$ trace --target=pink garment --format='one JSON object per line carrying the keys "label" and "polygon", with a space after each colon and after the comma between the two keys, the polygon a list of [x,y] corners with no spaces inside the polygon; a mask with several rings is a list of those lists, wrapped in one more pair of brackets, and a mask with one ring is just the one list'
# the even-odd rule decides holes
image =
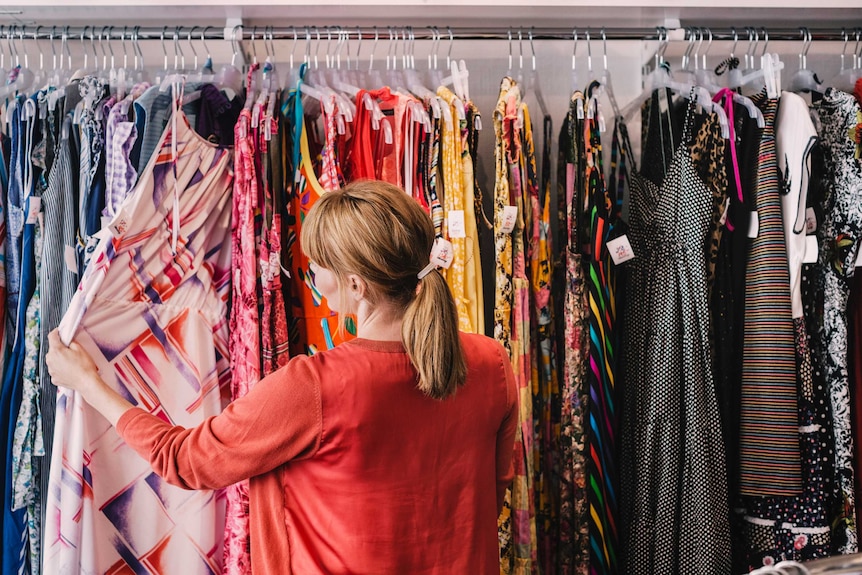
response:
{"label": "pink garment", "polygon": [[[76,341],[92,356],[105,382],[134,404],[172,424],[193,427],[223,410],[230,373],[227,358],[227,299],[229,286],[231,186],[230,152],[205,141],[192,131],[181,111],[177,112],[133,191],[121,205],[109,232],[101,232],[92,258],[59,329],[63,342]],[[221,491],[189,491],[168,485],[120,437],[112,426],[82,399],[79,393],[60,388],[57,394],[57,409],[44,539],[44,575],[75,573],[130,573],[208,575],[221,572],[224,503]]]}
{"label": "pink garment", "polygon": [[[259,200],[260,190],[255,161],[255,129],[251,128],[251,110],[243,109],[235,128],[234,185],[232,221],[232,301],[230,321],[230,359],[233,375],[231,386],[231,400],[245,396],[261,376],[261,355],[260,320],[258,308],[258,239],[255,233],[255,219],[259,214],[260,204]],[[248,481],[244,480],[227,487],[227,505],[225,523],[224,569],[225,575],[242,575],[250,573],[248,506]]]}

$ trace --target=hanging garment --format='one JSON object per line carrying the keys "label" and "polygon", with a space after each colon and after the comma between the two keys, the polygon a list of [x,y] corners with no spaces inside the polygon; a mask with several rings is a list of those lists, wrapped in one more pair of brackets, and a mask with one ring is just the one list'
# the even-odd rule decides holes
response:
{"label": "hanging garment", "polygon": [[[12,230],[20,241],[15,247],[19,272],[17,302],[14,318],[15,329],[8,334],[8,356],[4,367],[0,397],[0,440],[0,447],[3,451],[3,489],[2,530],[2,571],[6,573],[29,572],[29,540],[26,508],[12,506],[15,479],[14,439],[19,411],[22,405],[24,381],[24,365],[26,358],[28,336],[33,334],[26,329],[26,313],[35,288],[35,258],[34,249],[36,217],[40,200],[35,184],[41,173],[41,168],[32,162],[32,155],[38,141],[42,140],[38,111],[36,96],[18,100],[13,121],[13,148],[19,152],[12,156],[16,164],[10,164],[10,172],[15,175],[16,181],[10,181],[10,196],[15,193],[21,209],[20,230]],[[10,220],[9,226],[18,226],[16,222]]]}
{"label": "hanging garment", "polygon": [[282,224],[281,220],[284,207],[283,175],[279,166],[282,158],[278,145],[280,124],[277,117],[268,116],[261,120],[263,126],[268,122],[270,127],[260,129],[258,133],[258,146],[262,167],[260,171],[263,196],[263,228],[259,247],[262,297],[263,306],[261,316],[261,341],[262,375],[265,376],[286,365],[289,359],[289,342],[285,302],[283,295],[281,256],[282,251],[281,234]]}
{"label": "hanging garment", "polygon": [[561,447],[559,568],[561,575],[586,575],[589,571],[589,527],[586,493],[586,458],[587,452],[585,428],[589,406],[589,399],[586,376],[588,349],[589,313],[580,247],[580,225],[584,170],[579,167],[585,165],[584,140],[584,100],[581,92],[575,92],[572,96],[566,121],[560,133],[560,153],[558,167],[558,192],[564,203],[561,232],[564,248],[561,254],[561,265],[565,264],[563,292],[564,310],[563,342],[560,347],[563,357],[561,395],[560,436]]}
{"label": "hanging garment", "polygon": [[556,368],[556,341],[554,329],[554,303],[552,291],[553,263],[553,251],[551,243],[551,204],[550,200],[552,119],[546,115],[543,120],[543,141],[541,183],[540,193],[531,196],[533,215],[533,248],[531,252],[531,280],[533,293],[534,313],[532,320],[537,373],[534,378],[538,384],[533,391],[533,406],[535,425],[534,463],[536,467],[534,482],[537,498],[536,518],[539,567],[542,573],[553,573],[556,565],[556,535],[559,531],[558,502],[558,482],[552,473],[559,468],[559,417],[553,414],[559,410],[560,392]]}
{"label": "hanging garment", "polygon": [[723,443],[709,355],[706,273],[704,249],[711,218],[712,192],[698,177],[689,155],[690,126],[687,120],[682,141],[675,154],[661,188],[632,171],[629,219],[631,245],[636,257],[628,263],[629,271],[624,337],[625,358],[623,411],[621,415],[621,476],[620,499],[623,571],[626,575],[697,572],[728,575],[731,571],[728,506]]}
{"label": "hanging garment", "polygon": [[776,146],[780,177],[783,226],[788,255],[791,295],[796,348],[799,441],[802,458],[802,494],[797,497],[744,497],[744,535],[746,547],[746,563],[751,569],[783,560],[804,561],[826,556],[831,552],[830,538],[827,451],[829,422],[828,405],[822,381],[814,376],[804,318],[801,286],[802,266],[805,255],[806,235],[805,216],[810,167],[810,153],[816,139],[816,133],[804,100],[796,94],[784,92],[782,96],[775,124]]}
{"label": "hanging garment", "polygon": [[[260,191],[255,159],[257,141],[251,110],[243,109],[236,125],[234,161],[234,184],[231,222],[232,250],[231,266],[232,290],[229,345],[231,369],[231,400],[245,396],[261,378],[261,339],[258,295],[260,291],[259,260],[258,250],[260,231]],[[242,481],[226,488],[226,507],[224,547],[224,572],[229,575],[241,575],[250,573],[248,509],[248,481]],[[256,68],[249,69],[249,82]]]}
{"label": "hanging garment", "polygon": [[312,355],[318,351],[331,348],[341,342],[356,336],[355,321],[349,316],[345,318],[346,332],[338,328],[338,316],[331,310],[314,285],[308,258],[301,249],[300,241],[302,222],[314,203],[326,192],[319,183],[315,173],[308,142],[308,130],[304,117],[299,87],[292,96],[288,119],[294,123],[295,136],[299,140],[294,142],[295,149],[293,162],[298,168],[289,210],[290,228],[286,243],[290,250],[289,261],[291,288],[291,308],[289,313],[290,355],[307,354]]}
{"label": "hanging garment", "polygon": [[[63,342],[77,341],[93,358],[107,384],[136,405],[176,425],[192,427],[223,410],[230,375],[227,345],[227,304],[229,285],[231,185],[230,154],[195,135],[182,112],[175,110],[171,127],[163,134],[157,151],[109,228],[114,232],[104,233],[59,329]],[[120,571],[126,569],[159,573],[209,574],[221,572],[223,525],[223,503],[221,492],[183,490],[169,485],[151,471],[149,464],[122,442],[114,429],[73,391],[58,391],[57,412],[44,550],[46,574]]]}
{"label": "hanging garment", "polygon": [[765,126],[760,140],[757,183],[753,193],[757,233],[750,243],[746,280],[743,355],[740,407],[740,494],[749,496],[796,495],[801,494],[801,479],[795,349],[786,248],[782,223],[774,128],[778,102],[762,94],[754,96],[754,101],[763,111]]}
{"label": "hanging garment", "polygon": [[828,89],[818,107],[825,176],[830,183],[825,200],[822,224],[818,226],[818,242],[820,246],[818,291],[823,293],[822,324],[814,337],[825,376],[833,414],[835,449],[834,471],[835,509],[833,544],[839,553],[855,553],[859,547],[855,514],[854,461],[847,362],[848,355],[847,338],[848,332],[847,307],[850,290],[849,278],[854,274],[862,231],[862,174],[857,153],[856,128],[862,121],[862,111],[852,95],[836,90]]}
{"label": "hanging garment", "polygon": [[38,575],[41,571],[42,499],[38,469],[39,461],[45,455],[41,419],[39,412],[41,390],[37,368],[40,349],[40,278],[42,254],[42,234],[40,222],[41,214],[33,226],[34,290],[24,316],[24,356],[22,374],[22,398],[14,429],[11,459],[12,489],[11,512],[26,511],[26,523],[24,529],[27,539],[25,546],[30,555],[23,563],[29,567],[30,575]]}
{"label": "hanging garment", "polygon": [[588,106],[593,107],[584,126],[585,157],[584,196],[589,203],[589,231],[590,237],[586,274],[589,314],[589,347],[587,381],[590,396],[589,405],[589,424],[585,426],[588,435],[589,457],[587,461],[587,498],[589,507],[590,567],[592,573],[615,573],[617,563],[616,502],[616,439],[617,433],[616,396],[615,294],[616,270],[612,266],[607,244],[611,226],[615,224],[614,205],[605,185],[599,119],[598,102],[590,93],[598,85],[593,85],[588,92]]}
{"label": "hanging garment", "polygon": [[[509,116],[510,100],[513,107],[520,100],[519,89],[511,78],[505,76],[502,81],[499,95],[494,114],[495,142],[494,236],[495,248],[495,281],[494,338],[502,344],[511,360],[513,352],[512,329],[513,287],[512,283],[513,269],[512,239],[511,232],[503,230],[504,220],[504,209],[511,204],[508,159],[510,142],[509,133],[512,120]],[[512,574],[514,549],[512,540],[513,523],[517,521],[516,513],[512,506],[512,493],[510,488],[506,494],[503,508],[498,521],[501,561],[501,575]]]}

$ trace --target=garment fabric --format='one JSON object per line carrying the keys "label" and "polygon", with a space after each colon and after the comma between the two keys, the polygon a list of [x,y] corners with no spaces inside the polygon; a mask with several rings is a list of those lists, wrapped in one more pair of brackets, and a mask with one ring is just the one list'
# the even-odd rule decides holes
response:
{"label": "garment fabric", "polygon": [[834,475],[835,505],[836,517],[834,523],[833,544],[839,553],[855,553],[858,548],[858,535],[855,517],[854,464],[855,460],[850,412],[850,395],[847,366],[848,350],[847,343],[848,329],[847,308],[850,291],[850,280],[854,274],[862,231],[862,168],[855,156],[857,144],[852,137],[856,127],[862,120],[862,111],[852,95],[828,88],[817,108],[820,120],[819,136],[822,143],[825,179],[830,183],[826,191],[822,224],[818,226],[818,242],[820,246],[818,290],[823,294],[822,322],[817,332],[818,352],[825,376],[832,408],[835,446]]}
{"label": "garment fabric", "polygon": [[632,170],[629,236],[636,257],[630,263],[624,341],[626,352],[624,368],[625,383],[621,417],[621,472],[620,503],[623,556],[622,571],[629,574],[701,572],[728,575],[731,571],[728,499],[723,444],[709,354],[705,246],[711,218],[712,192],[698,176],[689,156],[690,128],[686,127],[663,184],[659,187]]}
{"label": "garment fabric", "polygon": [[[246,394],[261,379],[261,328],[258,296],[260,292],[259,255],[259,225],[261,194],[255,159],[257,145],[251,110],[242,109],[235,133],[233,204],[231,214],[231,276],[232,295],[230,313],[229,349],[231,368],[231,399],[235,401]],[[233,575],[250,573],[248,510],[248,485],[246,480],[228,487],[226,491],[224,566],[225,573]]]}
{"label": "garment fabric", "polygon": [[588,205],[589,244],[585,274],[587,281],[587,302],[590,310],[587,384],[589,391],[589,424],[585,426],[589,448],[587,463],[587,498],[589,509],[590,566],[591,573],[614,573],[617,569],[617,554],[616,509],[617,505],[616,440],[617,434],[616,395],[617,356],[616,351],[616,311],[615,296],[616,270],[612,265],[607,243],[611,229],[615,222],[614,212],[616,207],[608,192],[604,176],[598,102],[588,90],[586,100],[594,113],[588,114],[584,127],[585,160],[584,192]]}
{"label": "garment fabric", "polygon": [[[517,414],[517,391],[508,358],[498,344],[485,336],[461,334],[468,369],[468,379],[455,395],[443,401],[431,400],[415,387],[416,373],[401,343],[356,339],[310,357],[294,357],[286,367],[261,380],[246,396],[231,404],[224,413],[192,429],[177,428],[136,408],[126,412],[118,423],[119,434],[171,482],[189,488],[216,488],[250,475],[253,573],[342,573],[347,572],[448,574],[453,573],[499,574],[495,519],[505,487],[512,478],[511,458]],[[431,498],[439,511],[420,522],[411,521]],[[453,423],[441,430],[442,418]]]}
{"label": "garment fabric", "polygon": [[560,153],[558,167],[558,192],[564,203],[560,237],[565,241],[561,256],[564,266],[564,326],[561,352],[563,356],[561,394],[560,431],[560,456],[562,468],[560,475],[560,519],[559,570],[562,575],[588,573],[590,561],[588,508],[586,494],[586,446],[585,423],[588,418],[589,398],[586,376],[588,351],[589,317],[584,270],[580,248],[580,223],[585,171],[578,168],[585,164],[584,139],[584,98],[580,92],[573,92],[566,121],[560,133]]}
{"label": "garment fabric", "polygon": [[[117,217],[110,223],[114,233],[104,233],[60,326],[60,338],[67,343],[75,339],[93,358],[104,381],[129,401],[162,419],[189,427],[221,412],[230,377],[227,343],[227,303],[230,278],[230,154],[196,136],[178,110],[123,209],[128,218]],[[127,569],[157,573],[218,573],[221,569],[224,506],[221,492],[204,491],[190,492],[167,485],[75,391],[59,390],[45,539],[44,573],[105,572]]]}
{"label": "garment fabric", "polygon": [[72,133],[72,117],[68,115],[60,119],[61,128],[57,146],[57,154],[51,169],[47,187],[42,197],[44,225],[42,266],[40,272],[40,283],[51,288],[40,291],[40,311],[41,333],[39,351],[39,372],[41,380],[40,410],[42,421],[43,442],[46,455],[40,462],[40,486],[42,510],[42,526],[46,525],[46,502],[50,488],[49,482],[51,457],[53,446],[57,388],[53,384],[45,360],[48,349],[48,334],[59,326],[62,317],[73,297],[77,287],[79,278],[77,266],[71,267],[66,264],[66,254],[70,249],[73,254],[76,244],[78,189],[78,163],[73,161],[76,151],[76,145]]}
{"label": "garment fabric", "polygon": [[782,221],[778,166],[775,148],[775,123],[779,100],[760,94],[753,99],[763,112],[765,123],[759,146],[758,175],[753,199],[758,223],[756,237],[750,242],[746,280],[743,355],[740,405],[740,493],[747,496],[796,495],[801,493],[801,460],[798,435],[798,409],[796,389],[796,362],[785,235]]}

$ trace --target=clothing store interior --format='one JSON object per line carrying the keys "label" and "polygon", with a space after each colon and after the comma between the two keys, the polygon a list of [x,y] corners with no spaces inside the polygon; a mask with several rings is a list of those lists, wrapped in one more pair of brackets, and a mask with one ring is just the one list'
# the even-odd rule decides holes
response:
{"label": "clothing store interior", "polygon": [[[298,356],[321,354],[358,336],[350,318],[342,324],[316,288],[299,230],[316,200],[357,180],[389,181],[417,201],[453,257],[439,268],[456,302],[459,329],[497,340],[512,364],[518,399],[512,478],[496,525],[501,575],[779,574],[862,573],[858,522],[862,512],[862,288],[862,147],[862,5],[855,0],[802,1],[592,0],[383,0],[262,2],[38,1],[0,7],[0,265],[2,516],[2,572],[28,574],[110,573],[250,575],[248,501],[236,503],[229,489],[190,491],[160,481],[143,458],[74,391],[53,385],[45,361],[51,331],[88,349],[119,394],[171,424],[195,428]],[[439,513],[430,498],[421,514]]]}

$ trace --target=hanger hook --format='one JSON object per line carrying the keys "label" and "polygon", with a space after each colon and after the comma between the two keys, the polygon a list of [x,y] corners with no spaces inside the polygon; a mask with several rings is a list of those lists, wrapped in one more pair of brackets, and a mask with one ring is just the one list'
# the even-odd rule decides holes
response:
{"label": "hanger hook", "polygon": [[710,51],[713,41],[713,34],[711,28],[707,27],[705,30],[709,37],[709,40],[705,51],[702,57],[702,69],[706,70],[708,69],[707,64],[707,57]]}
{"label": "hanger hook", "polygon": [[528,33],[529,42],[531,50],[531,61],[532,71],[535,72],[536,70],[536,52],[534,47],[533,38],[533,33],[534,27],[531,27]]}
{"label": "hanger hook", "polygon": [[735,57],[735,53],[738,42],[738,35],[737,31],[735,27],[731,27],[731,33],[733,37],[733,44],[730,51],[730,57],[733,58]]}
{"label": "hanger hook", "polygon": [[33,39],[37,49],[39,53],[39,67],[40,71],[44,71],[44,56],[41,45],[39,43],[39,33],[43,26],[37,26],[33,34]]}
{"label": "hanger hook", "polygon": [[761,58],[763,58],[766,54],[769,42],[769,38],[768,31],[766,27],[761,27],[760,29],[764,39],[764,44],[763,48],[761,52]]}
{"label": "hanger hook", "polygon": [[296,46],[298,42],[298,34],[297,30],[295,26],[292,27],[293,35],[293,43],[291,47],[290,57],[289,58],[289,62],[291,70],[294,68],[294,55]]}
{"label": "hanger hook", "polygon": [[204,48],[206,55],[207,60],[211,60],[211,53],[206,42],[206,33],[213,27],[207,26],[202,29],[201,34],[201,42]]}
{"label": "hanger hook", "polygon": [[511,71],[513,67],[513,46],[512,29],[511,25],[508,30],[509,54],[508,58],[509,64],[509,70]]}
{"label": "hanger hook", "polygon": [[107,26],[106,41],[106,49],[108,50],[110,57],[110,68],[111,70],[115,69],[115,55],[112,44],[113,38],[113,32],[114,26]]}
{"label": "hanger hook", "polygon": [[449,46],[447,56],[447,69],[452,68],[450,63],[451,57],[454,41],[454,37],[453,32],[451,28],[447,26],[447,30],[449,38]]}
{"label": "hanger hook", "polygon": [[[239,54],[240,49],[239,44],[242,38],[242,34],[244,34],[243,25],[239,24],[234,26],[231,33],[231,46],[232,50],[231,65],[232,67],[236,67],[236,60]],[[239,30],[240,36],[240,41],[237,40],[237,34]]]}
{"label": "hanger hook", "polygon": [[592,74],[592,64],[591,51],[590,32],[590,28],[588,27],[585,33],[586,43],[587,43],[588,55],[587,61],[588,63],[588,71]]}
{"label": "hanger hook", "polygon": [[62,40],[62,44],[61,46],[65,51],[68,67],[67,69],[71,71],[72,67],[72,60],[71,49],[69,45],[69,27],[68,25],[63,28]]}
{"label": "hanger hook", "polygon": [[602,27],[601,32],[602,41],[603,45],[603,63],[604,69],[603,67],[604,72],[608,72],[608,63],[607,44],[606,31],[604,27]]}
{"label": "hanger hook", "polygon": [[577,49],[578,37],[577,28],[573,28],[572,34],[573,38],[572,64],[572,70],[575,71],[576,69],[576,61]]}
{"label": "hanger hook", "polygon": [[55,46],[55,38],[56,26],[52,26],[51,31],[49,37],[49,42],[51,46],[52,56],[52,67],[55,71],[58,69],[57,62],[57,56]]}
{"label": "hanger hook", "polygon": [[369,58],[369,66],[368,71],[370,72],[373,68],[374,57],[375,55],[379,39],[379,32],[376,24],[373,28],[374,32],[374,41],[371,52]]}

